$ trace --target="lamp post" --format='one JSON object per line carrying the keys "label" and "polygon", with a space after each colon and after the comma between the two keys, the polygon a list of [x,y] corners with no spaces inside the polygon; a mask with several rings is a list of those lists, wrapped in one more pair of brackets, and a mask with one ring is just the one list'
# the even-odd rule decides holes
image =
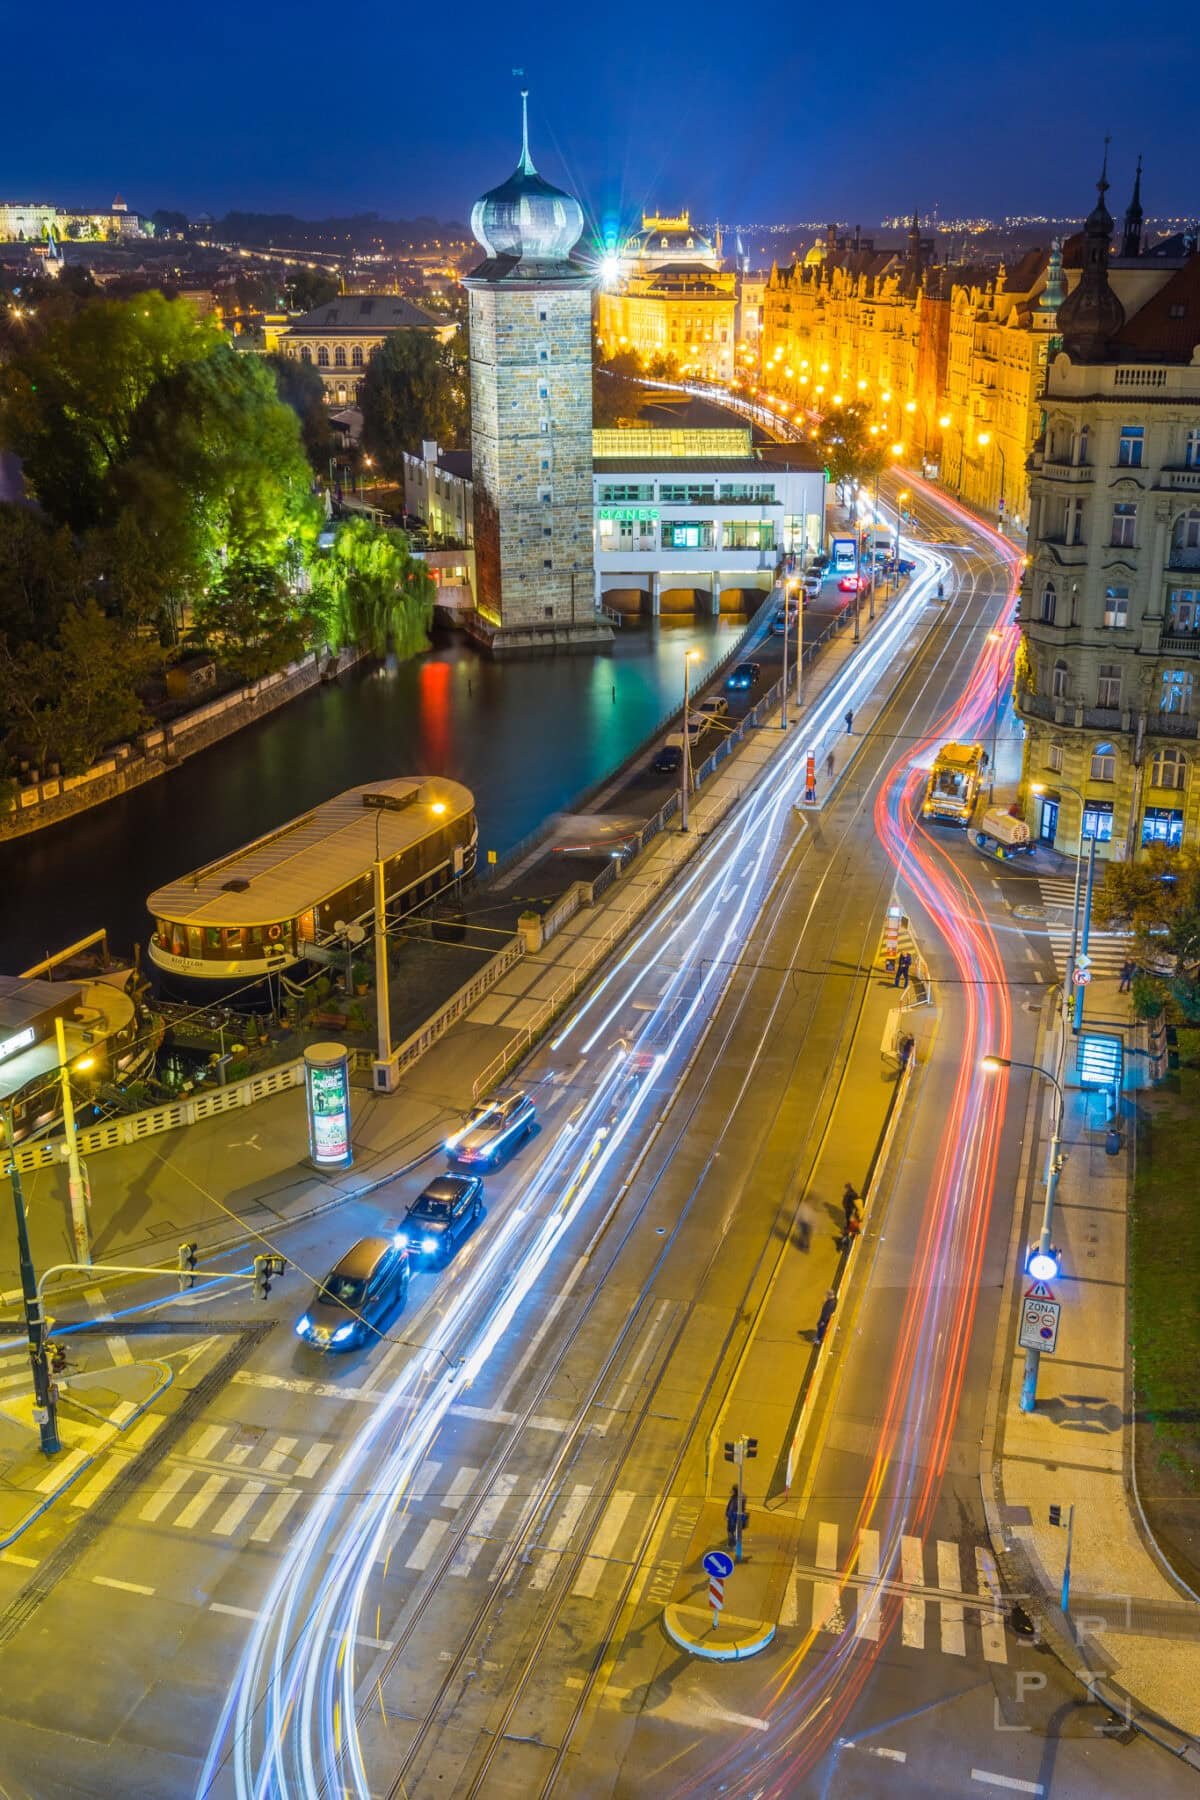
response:
{"label": "lamp post", "polygon": [[[1051,1240],[1054,1204],[1061,1157],[1060,1150],[1064,1105],[1063,1089],[1059,1080],[1041,1066],[992,1054],[983,1057],[983,1067],[991,1073],[1003,1068],[1023,1068],[1039,1076],[1053,1087],[1055,1096],[1049,1159],[1046,1176],[1044,1202],[1037,1251],[1029,1260],[1029,1272],[1039,1279],[1047,1279],[1057,1271]],[[1022,1412],[1029,1413],[1035,1411],[1037,1384],[1041,1351],[1027,1348],[1019,1405]],[[1044,1259],[1039,1267],[1038,1258]]]}
{"label": "lamp post", "polygon": [[[86,1173],[79,1152],[64,1027],[61,1015],[55,1015],[55,1028],[64,1134],[68,1153],[68,1185],[75,1259],[78,1264],[90,1265],[92,1260],[90,1247],[87,1208],[88,1203]],[[80,1067],[90,1066],[90,1059],[84,1058]]]}
{"label": "lamp post", "polygon": [[12,1107],[6,1105],[0,1111],[5,1149],[9,1158],[9,1172],[14,1208],[20,1272],[28,1345],[33,1377],[35,1405],[34,1416],[39,1428],[41,1448],[46,1455],[54,1455],[62,1449],[58,1434],[55,1396],[50,1376],[42,1305],[32,1260],[24,1201],[14,1139]]}
{"label": "lamp post", "polygon": [[681,767],[681,831],[686,833],[689,829],[689,802],[691,779],[691,751],[689,727],[690,699],[690,664],[700,659],[699,650],[690,650],[684,656],[683,753]]}
{"label": "lamp post", "polygon": [[[1076,853],[1076,866],[1074,886],[1072,932],[1070,955],[1064,981],[1063,1006],[1064,1027],[1069,1014],[1071,1005],[1071,992],[1078,953],[1080,918],[1080,899],[1085,801],[1079,789],[1059,781],[1058,789],[1070,793],[1078,800],[1080,807],[1079,837]],[[1047,791],[1047,784],[1039,782],[1031,784],[1031,791],[1040,795]]]}

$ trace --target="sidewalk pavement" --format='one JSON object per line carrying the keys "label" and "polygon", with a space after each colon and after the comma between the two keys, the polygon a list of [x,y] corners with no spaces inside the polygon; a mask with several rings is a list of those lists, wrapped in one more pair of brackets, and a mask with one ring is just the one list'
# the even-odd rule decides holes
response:
{"label": "sidewalk pavement", "polygon": [[[1122,1031],[1127,1045],[1120,1153],[1108,1155],[1103,1095],[1082,1093],[1074,1083],[1073,1044],[1069,1045],[1062,1167],[1054,1207],[1054,1241],[1062,1253],[1061,1275],[1050,1286],[1063,1307],[1056,1354],[1041,1357],[1036,1411],[1025,1415],[1017,1409],[1025,1354],[1016,1345],[1019,1296],[1030,1283],[1022,1277],[1002,1318],[989,1404],[995,1426],[985,1429],[981,1476],[989,1530],[1006,1587],[1034,1618],[1044,1638],[1073,1672],[1124,1717],[1159,1736],[1159,1722],[1200,1740],[1200,1605],[1168,1572],[1152,1546],[1130,1483],[1132,1432],[1126,1281],[1126,1219],[1134,1141],[1130,1091],[1145,1082],[1145,1059],[1138,1055],[1128,999],[1110,977],[1089,986],[1085,1026]],[[1034,1084],[1025,1138],[1027,1170],[1020,1193],[1030,1200],[1016,1209],[1009,1267],[1018,1271],[1041,1216],[1049,1120],[1042,1084]],[[1074,1509],[1068,1617],[1060,1607],[1070,1508]],[[1047,1034],[1044,1064],[1053,1068],[1057,1024]],[[1061,1507],[1062,1527],[1050,1524],[1049,1506]],[[1168,1732],[1165,1737],[1181,1755],[1189,1751]],[[1200,1768],[1200,1741],[1189,1756]]]}
{"label": "sidewalk pavement", "polygon": [[39,1431],[33,1417],[32,1375],[26,1368],[21,1388],[0,1398],[0,1553],[10,1547],[170,1385],[174,1377],[168,1363],[149,1361],[117,1365],[58,1378],[58,1423],[62,1449],[57,1455],[48,1456],[39,1448]]}
{"label": "sidewalk pavement", "polygon": [[[788,1606],[805,1506],[795,1491],[792,1446],[802,1443],[840,1332],[851,1331],[857,1293],[846,1284],[865,1248],[839,1249],[842,1185],[848,1178],[861,1194],[864,1242],[871,1234],[872,1202],[885,1169],[891,1140],[908,1089],[896,1058],[882,1048],[894,1007],[907,1000],[902,1022],[917,1042],[913,1067],[927,1055],[935,1023],[931,1009],[919,1002],[917,985],[898,993],[887,970],[887,943],[880,939],[837,1096],[810,1179],[793,1197],[815,1203],[817,1218],[807,1253],[800,1248],[795,1224],[785,1237],[761,1303],[759,1321],[739,1361],[710,1440],[705,1499],[663,1619],[665,1632],[679,1648],[707,1660],[739,1661],[768,1646]],[[743,1557],[726,1583],[727,1606],[715,1625],[707,1601],[708,1577],[702,1566],[706,1551],[726,1548],[725,1507],[736,1471],[723,1457],[723,1444],[749,1430],[758,1438],[758,1457],[747,1465],[746,1498],[749,1514]],[[816,1325],[825,1294],[832,1287],[839,1301],[822,1345],[816,1342]]]}
{"label": "sidewalk pavement", "polygon": [[[353,1167],[334,1174],[309,1167],[303,1091],[297,1088],[234,1112],[96,1155],[89,1162],[94,1261],[171,1264],[181,1239],[196,1239],[203,1258],[245,1243],[257,1232],[267,1237],[345,1201],[368,1194],[438,1152],[446,1135],[471,1107],[477,1083],[498,1081],[501,1068],[526,1049],[549,998],[563,1001],[590,976],[601,956],[618,945],[673,877],[761,774],[784,739],[777,713],[746,739],[692,799],[690,832],[663,831],[593,905],[580,911],[538,952],[524,957],[405,1074],[393,1095],[380,1097],[356,1085],[353,1094]],[[23,1176],[35,1266],[73,1261],[65,1165],[57,1165]],[[847,632],[804,675],[802,705],[791,699],[792,733],[857,652]],[[839,723],[817,747],[820,772],[827,748],[835,748],[838,783],[849,770],[891,688],[882,686],[856,710],[854,735],[846,736]],[[942,614],[932,607],[918,613],[892,665],[898,676]],[[8,1208],[0,1207],[0,1269],[12,1285],[0,1302],[15,1302],[17,1258]],[[863,648],[871,643],[871,630],[864,615]]]}

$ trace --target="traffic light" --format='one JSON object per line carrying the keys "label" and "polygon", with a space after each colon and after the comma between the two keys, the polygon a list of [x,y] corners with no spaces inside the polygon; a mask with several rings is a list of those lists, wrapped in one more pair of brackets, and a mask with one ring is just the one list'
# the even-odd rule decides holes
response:
{"label": "traffic light", "polygon": [[755,1438],[745,1438],[745,1456],[747,1460],[757,1457],[758,1440]]}
{"label": "traffic light", "polygon": [[1062,1521],[1062,1509],[1060,1504],[1051,1504],[1049,1507],[1049,1524],[1056,1527],[1061,1527]]}
{"label": "traffic light", "polygon": [[728,1462],[733,1462],[735,1457],[735,1445],[727,1440],[724,1444],[724,1459]]}
{"label": "traffic light", "polygon": [[266,1255],[259,1255],[254,1258],[253,1273],[254,1291],[256,1298],[265,1300],[269,1295],[272,1278],[283,1275],[285,1267],[285,1260],[282,1256]]}
{"label": "traffic light", "polygon": [[195,1271],[197,1264],[197,1254],[198,1246],[196,1242],[184,1242],[179,1245],[177,1259],[178,1273],[178,1283],[180,1292],[186,1292],[195,1285]]}

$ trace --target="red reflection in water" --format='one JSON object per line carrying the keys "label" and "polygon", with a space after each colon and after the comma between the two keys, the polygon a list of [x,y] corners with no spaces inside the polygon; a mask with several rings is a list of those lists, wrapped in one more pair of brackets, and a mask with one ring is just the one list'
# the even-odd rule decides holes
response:
{"label": "red reflection in water", "polygon": [[451,699],[450,692],[452,673],[450,665],[444,661],[431,659],[421,663],[417,690],[420,736],[427,761],[432,772],[444,772],[449,759],[451,738]]}

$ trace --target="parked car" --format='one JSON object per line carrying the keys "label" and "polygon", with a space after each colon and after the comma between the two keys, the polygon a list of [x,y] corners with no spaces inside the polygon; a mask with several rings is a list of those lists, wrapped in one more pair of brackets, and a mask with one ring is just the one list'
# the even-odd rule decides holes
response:
{"label": "parked car", "polygon": [[406,1247],[411,1257],[427,1266],[444,1267],[483,1214],[483,1183],[480,1176],[445,1174],[429,1184],[407,1210],[402,1224],[396,1234],[396,1241]]}
{"label": "parked car", "polygon": [[728,715],[729,709],[728,701],[722,696],[714,695],[701,700],[696,707],[697,714],[708,719],[721,719]]}
{"label": "parked car", "polygon": [[683,762],[683,745],[669,742],[662,745],[653,759],[652,767],[655,772],[669,774],[678,772]]}
{"label": "parked car", "polygon": [[760,680],[761,668],[759,663],[748,661],[737,665],[726,679],[725,686],[728,691],[744,691],[750,689]]}
{"label": "parked car", "polygon": [[296,1334],[313,1348],[323,1351],[338,1351],[356,1348],[381,1332],[383,1326],[404,1306],[408,1292],[410,1265],[408,1247],[393,1236],[369,1236],[358,1241],[315,1289],[312,1298],[295,1325]]}
{"label": "parked car", "polygon": [[465,1164],[494,1162],[501,1153],[511,1150],[531,1135],[536,1119],[535,1105],[526,1093],[518,1092],[503,1098],[493,1100],[476,1107],[463,1128],[446,1140],[445,1147],[455,1161]]}

